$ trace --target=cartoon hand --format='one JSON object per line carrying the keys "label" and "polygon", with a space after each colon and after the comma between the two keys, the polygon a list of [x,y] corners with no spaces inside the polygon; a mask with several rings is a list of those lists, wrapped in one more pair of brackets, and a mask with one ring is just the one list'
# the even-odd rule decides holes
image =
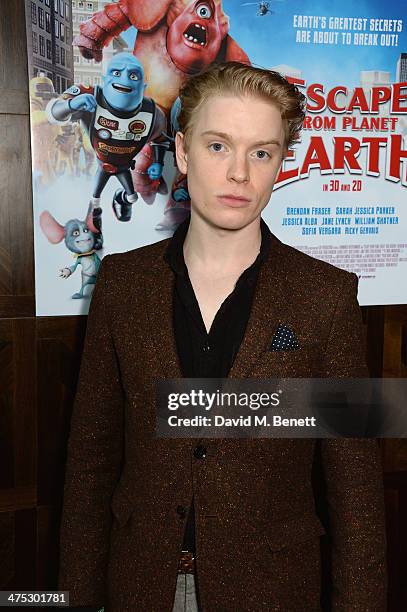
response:
{"label": "cartoon hand", "polygon": [[91,94],[82,94],[69,100],[69,109],[76,111],[81,110],[91,112],[95,111],[97,105],[96,98]]}
{"label": "cartoon hand", "polygon": [[63,278],[68,278],[72,273],[70,269],[68,268],[64,268],[59,271],[59,276]]}
{"label": "cartoon hand", "polygon": [[81,46],[79,46],[80,53],[81,53],[84,58],[90,60],[94,59],[97,63],[101,62],[103,58],[103,54],[102,50],[96,49],[89,49],[85,47]]}
{"label": "cartoon hand", "polygon": [[[83,57],[89,60],[93,59],[97,62],[101,62],[103,58],[102,42],[95,41],[94,28],[96,27],[92,24],[92,19],[88,22],[82,23],[80,27],[81,32],[73,41],[73,46],[78,46],[79,50]],[[102,31],[106,36],[107,34],[103,29]],[[86,34],[89,33],[90,37]]]}
{"label": "cartoon hand", "polygon": [[152,180],[156,180],[160,178],[162,174],[163,166],[162,164],[157,163],[153,163],[148,167],[147,171],[150,179]]}
{"label": "cartoon hand", "polygon": [[187,190],[183,188],[178,188],[180,189],[175,189],[172,195],[173,198],[176,202],[185,201],[189,200],[190,198],[189,194]]}

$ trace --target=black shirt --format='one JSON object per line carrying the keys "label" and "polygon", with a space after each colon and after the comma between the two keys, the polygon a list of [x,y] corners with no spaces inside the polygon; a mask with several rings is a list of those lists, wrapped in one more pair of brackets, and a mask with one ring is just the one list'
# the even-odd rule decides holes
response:
{"label": "black shirt", "polygon": [[[183,256],[183,245],[189,226],[190,216],[176,230],[168,246],[164,258],[174,272],[175,278],[173,296],[173,322],[176,344],[182,372],[184,377],[193,378],[220,378],[227,377],[243,338],[249,317],[256,283],[260,266],[266,257],[270,247],[270,231],[266,223],[261,218],[261,247],[256,259],[239,277],[233,291],[225,299],[218,310],[208,334],[204,323]],[[183,550],[195,551],[195,526],[193,498],[184,534]]]}

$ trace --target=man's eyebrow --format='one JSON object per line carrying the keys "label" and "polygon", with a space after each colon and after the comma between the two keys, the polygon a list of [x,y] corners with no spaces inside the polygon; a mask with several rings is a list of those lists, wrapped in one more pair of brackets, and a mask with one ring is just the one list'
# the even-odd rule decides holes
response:
{"label": "man's eyebrow", "polygon": [[[201,136],[205,136],[210,135],[217,136],[229,141],[232,140],[229,135],[223,132],[211,130],[201,132]],[[281,142],[277,139],[272,139],[270,140],[254,142],[252,146],[256,146],[275,145],[281,147]]]}

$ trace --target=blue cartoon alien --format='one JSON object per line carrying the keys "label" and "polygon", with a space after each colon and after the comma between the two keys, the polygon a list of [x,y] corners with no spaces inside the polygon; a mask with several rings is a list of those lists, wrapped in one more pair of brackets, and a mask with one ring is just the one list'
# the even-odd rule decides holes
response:
{"label": "blue cartoon alien", "polygon": [[109,63],[103,79],[103,87],[88,87],[81,85],[73,85],[59,98],[50,101],[47,108],[48,118],[51,123],[66,123],[73,119],[82,121],[89,133],[90,139],[98,161],[98,168],[95,179],[93,192],[88,211],[91,215],[92,230],[101,234],[96,248],[102,248],[101,230],[102,226],[101,218],[102,210],[100,205],[102,191],[111,176],[116,176],[123,188],[116,191],[112,203],[115,216],[120,221],[130,221],[132,206],[138,199],[134,186],[131,171],[134,166],[134,159],[147,142],[151,142],[153,151],[153,163],[146,169],[151,180],[158,180],[162,175],[164,156],[169,147],[168,138],[165,133],[166,123],[165,115],[152,99],[144,97],[145,84],[143,67],[134,55],[127,53],[118,53]]}

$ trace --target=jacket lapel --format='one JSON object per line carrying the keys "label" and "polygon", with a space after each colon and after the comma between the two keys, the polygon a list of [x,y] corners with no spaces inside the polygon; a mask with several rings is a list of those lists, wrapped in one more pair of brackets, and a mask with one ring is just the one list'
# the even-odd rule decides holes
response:
{"label": "jacket lapel", "polygon": [[163,258],[169,239],[157,243],[157,253],[146,274],[145,283],[145,302],[149,324],[151,343],[155,358],[156,372],[158,378],[182,378],[182,373],[178,356],[173,327],[173,295],[174,273]]}
{"label": "jacket lapel", "polygon": [[286,301],[287,297],[284,280],[283,262],[280,252],[280,242],[272,233],[270,248],[267,259],[261,265],[257,281],[250,315],[244,336],[228,376],[230,378],[244,378],[249,377],[257,360],[268,348],[279,322],[283,321],[287,307]]}

